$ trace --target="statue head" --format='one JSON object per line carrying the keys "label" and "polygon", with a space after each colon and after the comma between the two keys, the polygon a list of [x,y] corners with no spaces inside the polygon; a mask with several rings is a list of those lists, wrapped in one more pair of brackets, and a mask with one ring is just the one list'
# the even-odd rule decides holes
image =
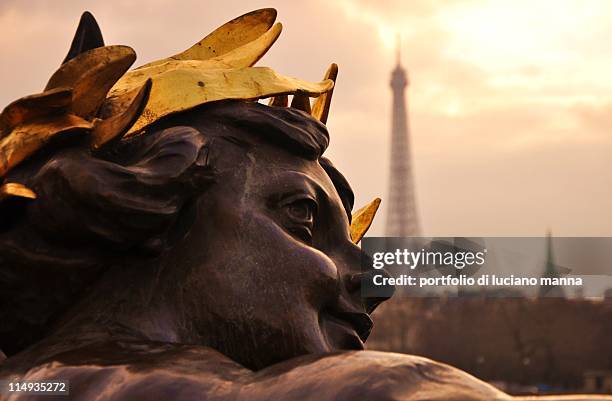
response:
{"label": "statue head", "polygon": [[[383,299],[362,299],[360,292],[362,252],[356,244],[370,224],[378,202],[352,216],[353,194],[343,175],[322,155],[330,140],[325,124],[337,69],[332,66],[321,84],[311,84],[239,64],[253,64],[278,36],[273,10],[259,10],[232,21],[210,34],[249,30],[253,36],[229,45],[209,36],[193,49],[124,74],[130,58],[125,48],[104,47],[93,17],[85,13],[65,64],[55,73],[43,94],[22,99],[9,106],[0,118],[0,159],[5,179],[0,196],[0,314],[0,346],[9,356],[74,320],[103,325],[108,316],[130,316],[125,324],[151,340],[208,345],[248,367],[258,368],[298,355],[344,349],[361,349],[373,325],[368,315]],[[86,65],[88,71],[77,81],[75,71],[87,69],[73,61]],[[255,101],[262,97],[271,97],[270,106]],[[293,95],[292,107],[287,107],[287,95]],[[213,54],[194,53],[203,47]],[[319,96],[311,108],[311,95]]]}

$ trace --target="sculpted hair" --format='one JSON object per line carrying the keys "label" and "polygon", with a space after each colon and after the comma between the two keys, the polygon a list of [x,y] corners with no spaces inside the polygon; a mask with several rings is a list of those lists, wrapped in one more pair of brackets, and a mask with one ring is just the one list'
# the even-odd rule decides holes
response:
{"label": "sculpted hair", "polygon": [[[3,323],[0,327],[0,348],[10,355],[40,336],[43,329],[83,291],[110,259],[141,257],[159,251],[170,244],[180,224],[180,217],[187,204],[213,181],[212,169],[203,162],[207,139],[194,130],[184,126],[160,131],[123,146],[119,157],[92,155],[86,146],[75,146],[60,150],[43,161],[22,166],[16,173],[26,176],[25,182],[37,191],[38,199],[15,213],[19,215],[0,235],[0,319]],[[12,213],[4,209],[3,216]]]}
{"label": "sculpted hair", "polygon": [[189,231],[194,211],[191,206],[215,181],[215,167],[208,154],[218,145],[218,138],[230,137],[233,130],[245,130],[300,157],[319,161],[334,183],[350,219],[354,195],[345,179],[322,154],[329,143],[329,136],[324,125],[301,112],[288,108],[270,107],[251,102],[229,101],[207,105],[163,120],[144,135],[116,143],[102,152],[92,153],[79,136],[48,146],[45,151],[10,172],[10,178],[24,183],[38,194],[38,199],[27,204],[6,202],[2,204],[1,216],[12,216],[0,224],[0,348],[9,356],[41,338],[59,316],[80,297],[110,263],[128,266],[131,260],[153,257],[169,247]]}

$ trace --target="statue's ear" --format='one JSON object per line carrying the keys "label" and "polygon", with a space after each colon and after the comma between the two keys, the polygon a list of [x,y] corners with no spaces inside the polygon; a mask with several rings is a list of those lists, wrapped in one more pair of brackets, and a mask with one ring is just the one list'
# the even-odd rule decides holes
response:
{"label": "statue's ear", "polygon": [[82,53],[92,49],[105,46],[101,31],[94,17],[91,13],[86,11],[82,15],[68,53],[62,64],[63,64]]}

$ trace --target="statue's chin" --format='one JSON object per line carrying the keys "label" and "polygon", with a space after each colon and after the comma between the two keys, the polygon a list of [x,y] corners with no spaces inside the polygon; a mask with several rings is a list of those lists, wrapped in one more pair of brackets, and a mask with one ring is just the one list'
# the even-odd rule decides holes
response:
{"label": "statue's chin", "polygon": [[326,337],[330,350],[334,351],[341,350],[364,350],[364,342],[363,342],[352,325],[346,321],[338,318],[329,314],[323,314],[321,321],[321,325]]}

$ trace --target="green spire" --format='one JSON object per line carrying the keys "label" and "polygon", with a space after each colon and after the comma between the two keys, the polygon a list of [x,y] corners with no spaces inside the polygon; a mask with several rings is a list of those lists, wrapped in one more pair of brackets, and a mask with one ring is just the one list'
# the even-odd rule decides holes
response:
{"label": "green spire", "polygon": [[[549,278],[553,279],[560,278],[561,276],[554,261],[554,256],[552,242],[552,234],[550,228],[547,233],[546,246],[546,252],[547,254],[544,272],[543,273],[542,278]],[[565,294],[563,288],[557,285],[548,285],[544,286],[540,285],[538,296],[541,297],[556,297],[565,298]]]}

